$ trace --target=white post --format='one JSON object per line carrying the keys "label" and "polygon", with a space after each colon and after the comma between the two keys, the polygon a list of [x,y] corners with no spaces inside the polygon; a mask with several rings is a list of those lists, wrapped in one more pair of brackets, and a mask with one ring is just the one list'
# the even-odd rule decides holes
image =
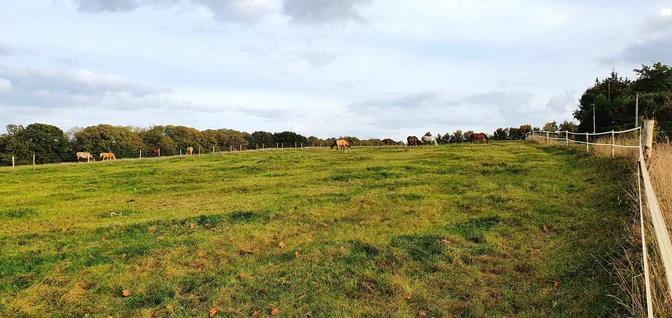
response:
{"label": "white post", "polygon": [[547,130],[546,134],[546,138],[547,144],[550,140],[549,137],[549,133]]}
{"label": "white post", "polygon": [[32,162],[33,166],[33,170],[35,170],[35,154],[33,154],[33,158]]}
{"label": "white post", "polygon": [[590,133],[586,132],[586,151],[589,152],[589,134]]}
{"label": "white post", "polygon": [[611,131],[612,138],[611,155],[613,159],[615,156],[614,150],[615,146],[615,135],[614,130]]}
{"label": "white post", "polygon": [[566,135],[566,145],[568,146],[569,145],[568,132],[569,131],[565,131]]}
{"label": "white post", "polygon": [[180,157],[182,154],[182,149],[180,147]]}
{"label": "white post", "polygon": [[279,148],[279,143],[276,143],[276,148]]}
{"label": "white post", "polygon": [[12,156],[12,168],[15,169],[15,158],[16,157]]}
{"label": "white post", "polygon": [[638,127],[638,94],[637,92],[636,96],[635,119],[635,127]]}
{"label": "white post", "polygon": [[232,149],[232,145],[230,145],[230,152],[234,151]]}
{"label": "white post", "polygon": [[301,148],[303,148],[303,143],[301,143]]}
{"label": "white post", "polygon": [[161,150],[162,149],[158,148],[158,158],[162,157],[161,156]]}
{"label": "white post", "polygon": [[[90,161],[91,154],[89,153],[87,153],[87,163],[91,162]],[[77,158],[77,162],[79,159],[80,158]]]}
{"label": "white post", "polygon": [[239,145],[239,151],[242,151],[242,145],[243,144]]}
{"label": "white post", "polygon": [[142,156],[142,151],[140,148],[139,153],[139,157],[141,160]]}
{"label": "white post", "polygon": [[654,124],[655,124],[654,120],[644,120],[642,130],[642,144],[641,146],[645,156],[648,160],[651,156],[653,141]]}
{"label": "white post", "polygon": [[215,146],[213,146],[212,149],[212,153],[215,153]]}
{"label": "white post", "polygon": [[593,133],[596,133],[596,128],[595,113],[595,108],[594,103],[592,104],[593,108],[593,123],[594,129]]}
{"label": "white post", "polygon": [[255,144],[256,146],[257,151],[259,148],[258,147],[258,143]]}

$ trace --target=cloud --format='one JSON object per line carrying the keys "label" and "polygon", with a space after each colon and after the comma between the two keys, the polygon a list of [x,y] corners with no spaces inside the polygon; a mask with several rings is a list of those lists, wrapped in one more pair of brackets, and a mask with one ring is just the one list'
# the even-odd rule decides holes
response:
{"label": "cloud", "polygon": [[142,1],[134,0],[75,0],[74,2],[77,7],[79,11],[92,13],[105,12],[120,12],[136,10],[139,6]]}
{"label": "cloud", "polygon": [[147,107],[151,105],[167,104],[169,100],[162,96],[168,89],[133,81],[117,75],[99,74],[87,70],[65,71],[25,68],[13,68],[0,65],[0,99],[4,105],[44,107],[42,108],[59,108],[80,106],[84,105],[89,106],[118,108],[122,107],[131,108]]}
{"label": "cloud", "polygon": [[365,19],[357,12],[356,7],[359,5],[367,5],[373,2],[370,0],[342,0],[338,1],[328,0],[284,0],[283,10],[286,15],[290,16],[293,22],[307,24],[326,24],[336,22],[348,21],[365,22]]}
{"label": "cloud", "polygon": [[639,64],[644,63],[649,63],[653,61],[667,61],[672,55],[672,17],[654,16],[647,19],[643,24],[639,26],[639,35],[640,41],[629,45],[620,52],[613,56],[601,59],[604,64],[614,64],[615,62],[622,61]]}
{"label": "cloud", "polygon": [[165,0],[158,2],[147,0],[73,0],[78,11],[90,13],[113,12],[127,12],[149,6],[166,8],[185,3],[200,6],[211,12],[214,20],[221,22],[246,22],[255,21],[272,14],[279,13],[286,15],[294,22],[304,24],[325,24],[350,21],[365,22],[365,18],[357,11],[356,6],[372,4],[372,0],[183,0]]}
{"label": "cloud", "polygon": [[13,55],[14,53],[14,49],[7,44],[5,43],[0,42],[0,56],[6,56]]}
{"label": "cloud", "polygon": [[326,52],[313,51],[311,52],[304,52],[293,54],[305,60],[314,66],[321,66],[330,63],[338,57],[338,54]]}
{"label": "cloud", "polygon": [[552,97],[547,101],[546,107],[556,111],[557,113],[564,114],[567,110],[567,106],[571,105],[574,106],[576,100],[574,96],[575,91],[569,90],[565,90],[564,92],[558,95]]}
{"label": "cloud", "polygon": [[509,116],[518,114],[529,113],[533,111],[531,108],[534,95],[527,92],[513,91],[493,90],[493,91],[471,95],[463,99],[463,103],[468,105],[471,107],[493,107],[499,111],[502,115]]}

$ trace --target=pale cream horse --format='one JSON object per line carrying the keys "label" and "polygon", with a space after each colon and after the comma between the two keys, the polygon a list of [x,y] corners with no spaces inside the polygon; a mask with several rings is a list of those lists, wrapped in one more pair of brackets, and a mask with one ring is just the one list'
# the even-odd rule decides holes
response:
{"label": "pale cream horse", "polygon": [[95,158],[90,154],[92,153],[86,152],[78,152],[76,153],[77,161],[78,161],[81,159],[91,160],[95,161]]}
{"label": "pale cream horse", "polygon": [[107,159],[108,160],[116,160],[116,159],[115,155],[111,152],[107,152],[109,153],[101,153],[100,155],[100,159],[103,161]]}

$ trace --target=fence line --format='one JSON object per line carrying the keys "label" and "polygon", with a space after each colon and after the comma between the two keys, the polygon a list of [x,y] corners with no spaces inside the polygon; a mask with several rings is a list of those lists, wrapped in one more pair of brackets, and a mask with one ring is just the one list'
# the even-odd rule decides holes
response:
{"label": "fence line", "polygon": [[[650,214],[655,236],[660,253],[660,257],[663,263],[666,278],[668,297],[672,297],[672,244],[659,203],[657,196],[653,187],[647,167],[646,158],[644,149],[651,140],[643,140],[642,127],[635,128],[621,131],[613,131],[597,133],[575,133],[567,131],[553,132],[533,132],[527,137],[540,140],[556,140],[561,141],[568,145],[571,143],[581,144],[585,144],[588,151],[588,145],[603,146],[612,147],[612,158],[614,155],[613,148],[623,148],[638,149],[637,169],[638,175],[638,185],[639,193],[638,200],[640,211],[640,221],[643,257],[644,274],[648,317],[653,317],[652,299],[651,292],[649,267],[648,266],[648,252],[646,246],[646,240],[644,228],[643,205],[642,188],[646,202],[646,206]],[[614,137],[617,134],[629,133],[635,131],[640,131],[639,138],[639,145],[635,146],[616,145]],[[611,143],[590,143],[589,136],[603,136],[611,134]],[[586,136],[586,141],[578,141],[568,138],[569,134],[573,135]],[[644,124],[644,129],[651,129],[654,121],[646,121]],[[550,134],[562,134],[563,132],[566,138],[550,137]],[[652,135],[645,138],[653,139]]]}

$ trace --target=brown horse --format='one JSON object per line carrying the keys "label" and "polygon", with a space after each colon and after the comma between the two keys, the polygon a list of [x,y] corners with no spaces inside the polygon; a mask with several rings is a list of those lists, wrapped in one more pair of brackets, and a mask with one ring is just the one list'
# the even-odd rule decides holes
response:
{"label": "brown horse", "polygon": [[390,147],[392,142],[392,140],[388,138],[386,139],[383,140],[383,141],[385,145],[385,146]]}
{"label": "brown horse", "polygon": [[155,156],[160,157],[160,148],[156,148],[152,150],[152,156]]}
{"label": "brown horse", "polygon": [[111,152],[107,152],[109,153],[101,153],[100,155],[100,159],[103,161],[107,159],[108,160],[116,160],[116,159],[115,155]]}
{"label": "brown horse", "polygon": [[407,139],[407,145],[410,146],[420,146],[422,143],[422,141],[418,138],[415,136],[408,136]]}
{"label": "brown horse", "polygon": [[188,147],[186,150],[186,154],[189,155],[193,155],[193,151],[194,151],[193,147]]}
{"label": "brown horse", "polygon": [[343,139],[338,139],[337,141],[336,139],[330,148],[331,149],[335,148],[333,147],[338,147],[339,152],[340,151],[344,151],[347,149],[348,152],[350,152],[350,145],[348,141]]}
{"label": "brown horse", "polygon": [[484,140],[486,143],[487,145],[488,141],[488,138],[486,134],[482,133],[472,133],[470,137],[470,141],[473,143],[478,140]]}
{"label": "brown horse", "polygon": [[90,160],[88,159],[95,161],[95,158],[88,152],[78,152],[76,153],[77,161],[78,163],[80,159],[81,159]]}

